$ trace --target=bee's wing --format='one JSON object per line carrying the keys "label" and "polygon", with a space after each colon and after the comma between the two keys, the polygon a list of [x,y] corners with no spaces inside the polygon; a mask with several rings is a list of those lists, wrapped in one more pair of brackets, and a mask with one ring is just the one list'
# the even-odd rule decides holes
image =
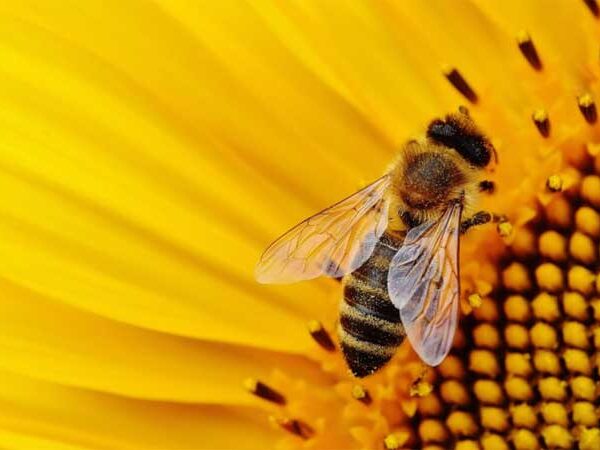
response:
{"label": "bee's wing", "polygon": [[391,262],[388,277],[388,290],[392,303],[399,309],[400,317],[412,346],[424,362],[431,366],[437,366],[448,354],[452,345],[458,318],[459,291],[459,270],[458,266],[460,223],[462,206],[457,203],[448,207],[439,221],[425,223],[409,230],[404,242]]}
{"label": "bee's wing", "polygon": [[324,275],[339,277],[360,267],[372,253],[377,242],[387,227],[388,219],[388,203],[385,193],[390,183],[390,176],[386,175],[347,198],[298,224],[270,245],[263,254],[256,268],[256,280],[262,283],[286,283],[309,279]]}

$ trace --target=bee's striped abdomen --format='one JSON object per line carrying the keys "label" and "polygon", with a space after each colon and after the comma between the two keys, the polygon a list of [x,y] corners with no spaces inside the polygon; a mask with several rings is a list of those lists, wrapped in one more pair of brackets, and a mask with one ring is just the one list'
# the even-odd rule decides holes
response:
{"label": "bee's striped abdomen", "polygon": [[358,269],[344,278],[344,298],[340,305],[340,323],[338,328],[342,350],[349,367],[355,376],[364,377],[376,371],[388,362],[404,339],[405,333],[400,321],[399,312],[391,302],[387,290],[387,276],[391,260],[402,243],[402,239],[386,232],[377,244],[371,257]]}

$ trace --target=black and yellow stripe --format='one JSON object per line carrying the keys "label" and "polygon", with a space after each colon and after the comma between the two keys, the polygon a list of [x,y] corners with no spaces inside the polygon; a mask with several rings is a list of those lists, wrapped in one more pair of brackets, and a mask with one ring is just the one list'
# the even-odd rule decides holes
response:
{"label": "black and yellow stripe", "polygon": [[364,377],[376,371],[389,361],[399,345],[403,342],[405,335],[400,319],[398,311],[391,302],[387,290],[387,276],[391,260],[402,243],[402,238],[387,232],[380,239],[371,257],[358,269],[344,278],[344,298],[340,305],[340,321],[338,329],[343,354],[353,374],[358,377]]}

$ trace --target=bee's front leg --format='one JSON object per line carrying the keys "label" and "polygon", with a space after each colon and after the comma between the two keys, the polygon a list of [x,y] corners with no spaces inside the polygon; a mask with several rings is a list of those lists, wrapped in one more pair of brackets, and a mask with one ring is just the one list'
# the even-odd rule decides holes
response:
{"label": "bee's front leg", "polygon": [[469,218],[462,221],[460,227],[460,232],[463,234],[467,232],[471,227],[481,225],[492,221],[493,217],[491,213],[484,211],[479,211]]}
{"label": "bee's front leg", "polygon": [[495,184],[493,181],[489,180],[484,180],[479,183],[478,187],[480,192],[485,192],[491,194],[494,192],[495,188]]}

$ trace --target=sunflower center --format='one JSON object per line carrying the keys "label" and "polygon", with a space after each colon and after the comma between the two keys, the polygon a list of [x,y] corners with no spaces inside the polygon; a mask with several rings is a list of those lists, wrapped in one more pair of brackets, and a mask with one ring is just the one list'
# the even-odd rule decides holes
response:
{"label": "sunflower center", "polygon": [[501,284],[492,297],[483,298],[479,307],[460,323],[469,345],[455,350],[436,371],[435,391],[420,400],[414,422],[421,445],[429,449],[455,448],[466,449],[510,449],[572,448],[578,442],[580,448],[600,448],[600,434],[598,412],[598,369],[597,352],[600,347],[600,301],[597,297],[600,227],[600,177],[590,168],[586,175],[581,174],[581,183],[562,193],[562,179],[558,174],[548,178],[546,189],[553,193],[539,218],[527,227],[519,229],[502,264]]}
{"label": "sunflower center", "polygon": [[[600,298],[596,297],[599,270],[600,212],[600,152],[589,151],[581,157],[566,154],[566,160],[576,160],[575,166],[551,175],[540,186],[538,215],[525,226],[517,221],[500,220],[497,225],[498,236],[507,243],[504,255],[496,268],[499,282],[487,290],[464,292],[464,306],[473,312],[462,317],[452,352],[438,368],[425,370],[408,345],[403,345],[384,370],[358,382],[350,376],[335,340],[327,330],[335,329],[335,323],[311,321],[308,327],[324,371],[333,378],[330,386],[317,387],[294,381],[292,374],[275,376],[272,381],[277,388],[250,379],[245,388],[268,403],[272,424],[288,433],[287,447],[301,447],[308,440],[313,448],[336,448],[498,450],[570,449],[577,447],[583,450],[600,449],[599,391]],[[534,127],[535,139],[546,144],[563,131],[552,104],[532,111],[529,127]],[[515,50],[538,76],[548,71],[532,37],[525,31],[517,35]],[[450,85],[477,109],[483,98],[456,67],[447,66],[444,74]],[[597,110],[592,94],[584,92],[570,104],[583,128],[597,123]],[[600,14],[596,0],[584,0],[593,15]],[[502,180],[497,179],[498,195],[504,194]],[[588,142],[583,148],[593,150],[595,145]],[[590,140],[586,130],[584,140]]]}

